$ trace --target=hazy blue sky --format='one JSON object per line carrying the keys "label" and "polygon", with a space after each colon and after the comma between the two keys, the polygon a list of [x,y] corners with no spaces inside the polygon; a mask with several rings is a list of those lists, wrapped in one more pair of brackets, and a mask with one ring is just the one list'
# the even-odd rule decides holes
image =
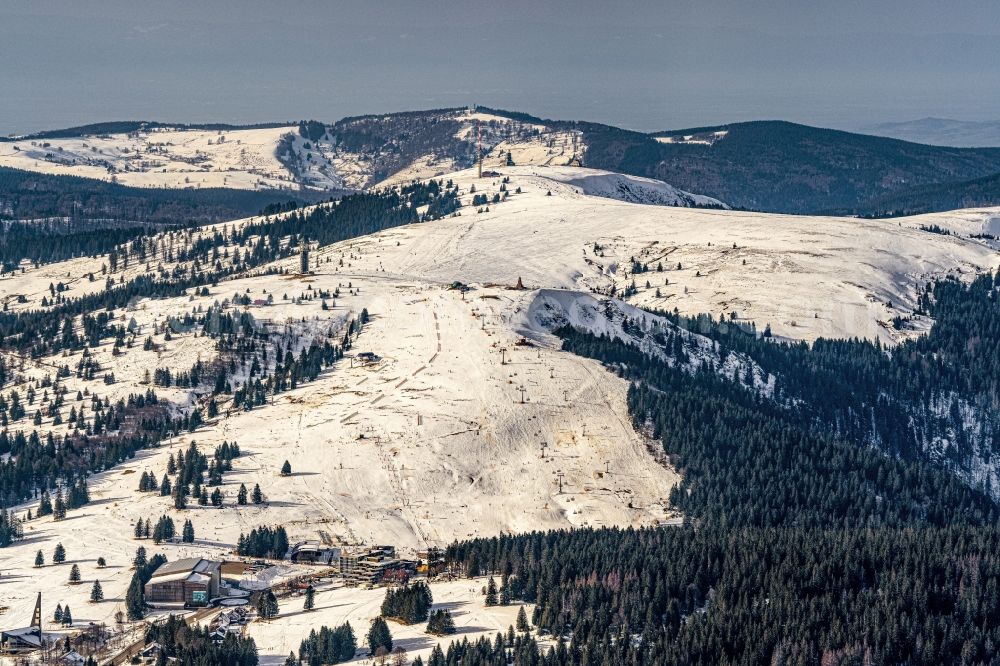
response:
{"label": "hazy blue sky", "polygon": [[778,118],[844,128],[932,115],[970,120],[1000,120],[1000,4],[995,0],[673,0],[619,2],[605,0],[409,1],[379,2],[224,0],[0,0],[0,135],[113,119],[244,122],[308,118],[327,120],[363,113],[480,104],[524,111],[545,117],[594,120],[642,130],[666,129],[757,118]]}

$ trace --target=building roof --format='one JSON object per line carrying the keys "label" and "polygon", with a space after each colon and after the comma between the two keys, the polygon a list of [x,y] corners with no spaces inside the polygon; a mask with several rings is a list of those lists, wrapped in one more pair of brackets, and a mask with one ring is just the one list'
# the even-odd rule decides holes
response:
{"label": "building roof", "polygon": [[156,569],[152,576],[153,579],[158,579],[165,576],[169,576],[171,580],[178,578],[186,578],[188,575],[197,573],[209,576],[220,567],[220,563],[200,558],[184,558],[175,561],[165,563]]}
{"label": "building roof", "polygon": [[72,650],[64,655],[63,654],[62,660],[67,663],[78,664],[82,664],[86,662],[86,659],[80,654],[74,650]]}
{"label": "building roof", "polygon": [[23,644],[37,647],[41,646],[40,628],[36,627],[17,628],[16,629],[6,630],[0,633],[5,640],[14,640]]}

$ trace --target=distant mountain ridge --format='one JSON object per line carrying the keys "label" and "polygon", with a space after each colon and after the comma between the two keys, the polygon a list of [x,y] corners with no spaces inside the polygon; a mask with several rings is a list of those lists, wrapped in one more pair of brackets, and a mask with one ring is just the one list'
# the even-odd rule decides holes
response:
{"label": "distant mountain ridge", "polygon": [[[483,152],[501,166],[505,148],[516,156],[516,148],[507,144],[530,141],[550,145],[554,141],[572,142],[576,149],[560,155],[561,162],[577,160],[583,166],[661,180],[681,190],[714,198],[736,207],[786,213],[810,213],[835,210],[853,214],[873,214],[882,209],[877,202],[894,193],[983,178],[1000,173],[1000,148],[949,148],[807,126],[783,121],[759,121],[666,131],[647,134],[597,123],[543,119],[526,113],[479,107],[477,112],[510,121],[516,128],[506,142],[483,139]],[[341,142],[347,124],[352,137],[364,137],[368,142],[355,147],[363,153],[396,156],[404,152],[417,153],[416,146],[427,138],[425,132],[383,132],[393,125],[448,123],[463,109],[361,117],[330,125],[330,134]],[[446,139],[432,148],[428,143],[420,148],[448,158],[454,167],[472,166],[475,147],[468,141]],[[934,200],[920,202],[921,210],[943,210]],[[1000,203],[1000,197],[982,196],[981,204]],[[437,136],[452,136],[442,130]]]}
{"label": "distant mountain ridge", "polygon": [[[865,215],[884,215],[894,196],[905,197],[906,210],[938,211],[956,201],[974,200],[977,205],[1000,204],[1000,192],[979,181],[965,196],[945,196],[955,184],[978,181],[1000,174],[1000,148],[960,148],[929,145],[779,121],[756,121],[645,133],[592,122],[544,119],[520,112],[476,106],[347,117],[331,124],[315,121],[242,127],[219,124],[189,125],[137,122],[107,123],[41,133],[0,145],[0,165],[117,180],[123,184],[158,187],[210,186],[328,190],[361,189],[433,177],[472,167],[481,156],[487,171],[513,166],[582,166],[663,181],[678,190],[715,199],[737,208],[796,214],[826,212]],[[91,138],[89,132],[101,133],[97,153]]]}
{"label": "distant mountain ridge", "polygon": [[870,134],[895,138],[932,145],[962,147],[1000,147],[1000,121],[964,121],[946,118],[928,117],[909,121],[881,123],[863,127],[860,131]]}
{"label": "distant mountain ridge", "polygon": [[[896,191],[938,183],[967,180],[1000,173],[1000,148],[956,149],[909,143],[899,140],[810,127],[782,121],[757,121],[727,125],[661,132],[651,135],[606,132],[588,136],[587,164],[665,180],[675,186],[713,196],[735,206],[774,212],[804,213],[835,209],[857,212],[869,211],[871,201]],[[700,141],[664,142],[663,137],[702,137]]]}
{"label": "distant mountain ridge", "polygon": [[10,142],[20,140],[36,140],[77,137],[108,134],[127,133],[148,129],[169,128],[197,130],[224,131],[251,129],[267,129],[286,126],[288,122],[245,124],[209,123],[169,123],[154,121],[107,121],[60,129],[40,131],[24,135],[6,136],[0,136],[0,142]]}

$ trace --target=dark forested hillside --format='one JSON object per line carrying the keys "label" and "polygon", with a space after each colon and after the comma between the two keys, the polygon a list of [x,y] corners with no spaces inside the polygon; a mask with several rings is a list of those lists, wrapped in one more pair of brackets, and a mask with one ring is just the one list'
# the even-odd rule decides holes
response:
{"label": "dark forested hillside", "polygon": [[906,189],[876,198],[856,208],[832,211],[836,213],[857,214],[872,217],[910,215],[966,208],[1000,205],[1000,173],[989,176],[965,181],[931,184]]}
{"label": "dark forested hillside", "polygon": [[213,223],[252,215],[271,204],[292,201],[303,203],[319,200],[303,194],[274,191],[257,191],[217,188],[193,189],[159,189],[130,187],[98,180],[73,176],[58,176],[0,167],[0,220],[29,220],[43,218],[70,218],[103,220],[110,224],[127,222],[143,224]]}
{"label": "dark forested hillside", "polygon": [[[434,666],[529,665],[607,665],[727,664],[792,665],[822,664],[919,665],[996,663],[996,646],[1000,636],[1000,532],[995,528],[968,529],[842,530],[776,528],[727,531],[712,527],[703,529],[577,530],[473,540],[451,546],[446,555],[461,570],[501,576],[508,598],[536,603],[532,621],[541,633],[562,636],[553,650],[542,658],[536,645],[511,636],[495,645],[457,646],[427,663]],[[506,659],[505,646],[514,648],[514,661]]]}
{"label": "dark forested hillside", "polygon": [[938,147],[775,121],[760,121],[663,133],[656,136],[679,136],[726,130],[727,135],[711,143],[659,143],[651,136],[607,128],[602,131],[587,130],[585,165],[658,178],[681,188],[718,198],[734,206],[777,212],[806,213],[835,209],[857,209],[875,198],[916,187],[979,178],[1000,172],[1000,148],[966,149]]}

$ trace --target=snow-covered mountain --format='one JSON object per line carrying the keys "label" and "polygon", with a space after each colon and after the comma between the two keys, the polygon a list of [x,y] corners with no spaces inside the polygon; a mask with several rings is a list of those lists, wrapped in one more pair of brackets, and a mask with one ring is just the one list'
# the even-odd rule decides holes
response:
{"label": "snow-covered mountain", "polygon": [[579,132],[551,129],[543,125],[466,109],[447,110],[347,118],[330,125],[310,121],[295,125],[248,128],[206,129],[194,127],[171,127],[158,124],[139,125],[127,132],[107,133],[105,124],[72,132],[58,132],[0,142],[0,165],[53,174],[69,174],[142,187],[189,188],[222,187],[245,189],[362,189],[385,183],[432,177],[474,165],[480,148],[487,168],[502,164],[570,164],[585,150]]}
{"label": "snow-covered mountain", "polygon": [[[134,553],[133,526],[138,519],[169,514],[196,523],[197,542],[158,545],[172,561],[188,555],[223,555],[254,526],[283,525],[292,542],[309,539],[334,545],[392,543],[405,553],[471,536],[579,526],[643,526],[679,520],[667,497],[679,475],[645,433],[634,428],[627,404],[628,383],[592,360],[563,352],[553,330],[565,323],[639,344],[648,354],[662,354],[653,336],[637,336],[635,330],[680,335],[690,370],[712,366],[768,396],[774,380],[740,353],[718,358],[714,344],[694,331],[680,331],[650,310],[721,314],[734,325],[769,324],[776,336],[810,341],[820,336],[877,338],[890,345],[930,324],[918,316],[906,331],[888,325],[895,316],[914,314],[918,290],[936,276],[969,276],[1000,264],[992,239],[973,236],[996,230],[1000,209],[984,209],[889,220],[779,215],[675,206],[719,204],[656,181],[570,166],[521,165],[496,143],[485,178],[470,169],[441,175],[458,187],[462,206],[455,214],[313,248],[306,275],[293,256],[166,298],[135,298],[106,312],[114,324],[134,333],[136,344],[115,344],[113,337],[89,348],[24,360],[17,386],[43,382],[58,367],[76,368],[87,359],[101,369],[94,377],[67,371],[59,381],[70,397],[85,389],[113,402],[147,391],[149,374],[220,361],[220,343],[184,321],[211,311],[255,326],[291,362],[312,344],[337,344],[362,311],[369,316],[344,360],[247,411],[223,396],[206,423],[89,478],[92,503],[62,522],[40,517],[30,522],[30,542],[4,550],[4,574],[20,581],[4,589],[6,606],[29,609],[35,594],[85,610],[88,620],[112,622],[116,604],[87,604],[88,586],[71,586],[32,563],[36,551],[62,543],[75,561],[115,557],[100,577],[107,598],[123,598],[131,576],[122,553]],[[156,256],[113,262],[108,255],[27,267],[0,278],[8,314],[51,308],[49,299],[95,294],[146,275],[190,276],[210,262],[186,252],[195,246],[228,263],[253,248],[226,244],[224,233],[253,224],[272,224],[285,214],[157,235],[151,242]],[[169,497],[135,491],[143,471],[162,477],[168,458],[194,439],[203,452],[235,440],[244,452],[223,479],[226,506],[174,510]],[[248,629],[269,664],[281,660],[311,628],[290,613]],[[327,603],[311,623],[365,622],[382,597],[361,592],[358,603]],[[178,412],[207,400],[202,388],[174,384],[155,391]],[[506,615],[469,615],[468,634],[489,636],[511,620]],[[554,162],[567,155],[559,145],[528,137],[515,145]],[[267,501],[238,507],[233,500],[239,485],[260,486]],[[435,587],[435,599],[468,600],[469,584]],[[69,426],[40,410],[39,428],[62,436]],[[249,381],[252,368],[232,357],[234,389]],[[295,150],[315,151],[315,139],[295,135]],[[437,639],[424,639],[415,653],[426,653]],[[378,362],[362,362],[361,352],[373,352]],[[294,474],[277,473],[287,459]],[[489,205],[472,205],[475,196],[485,196]],[[347,150],[328,136],[330,150]]]}
{"label": "snow-covered mountain", "polygon": [[[214,129],[150,126],[123,133],[84,133],[79,136],[31,137],[0,143],[0,165],[52,174],[72,174],[142,187],[177,188],[299,189],[324,190],[364,189],[438,176],[473,166],[480,149],[485,171],[536,166],[555,167],[580,163],[586,147],[580,131],[552,127],[489,113],[463,109],[349,118],[330,125],[313,122],[278,127]],[[672,206],[723,206],[718,200],[679,190],[661,181],[597,170],[586,172],[552,169],[545,173],[551,179],[578,187],[585,193],[633,202]]]}

